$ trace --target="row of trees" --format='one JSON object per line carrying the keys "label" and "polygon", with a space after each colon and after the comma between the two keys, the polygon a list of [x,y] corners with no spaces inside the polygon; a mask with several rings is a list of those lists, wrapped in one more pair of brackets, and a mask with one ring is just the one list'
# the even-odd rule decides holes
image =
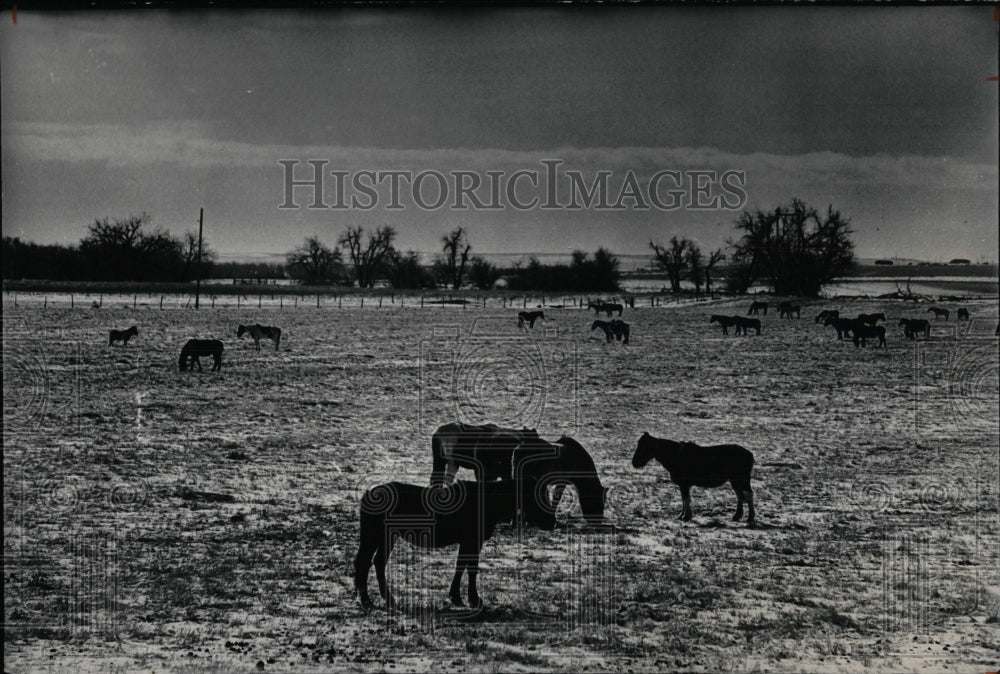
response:
{"label": "row of trees", "polygon": [[[466,230],[460,226],[442,237],[440,253],[431,266],[424,266],[415,252],[395,249],[396,230],[388,225],[367,232],[360,226],[347,227],[332,249],[314,235],[286,255],[286,266],[222,264],[219,271],[234,276],[282,273],[309,285],[354,284],[367,289],[381,282],[403,289],[471,286],[491,289],[502,276],[514,290],[601,292],[619,290],[619,260],[610,250],[600,248],[591,255],[575,250],[568,265],[544,265],[534,257],[526,264],[502,269],[475,255]],[[667,244],[649,242],[655,264],[667,274],[673,292],[680,293],[682,280],[691,282],[697,292],[711,291],[722,262],[726,262],[726,290],[732,293],[744,293],[757,284],[768,284],[777,294],[817,296],[824,285],[847,272],[854,259],[849,222],[830,206],[824,215],[798,199],[772,212],[744,212],[734,224],[740,238],[728,240],[729,256],[721,248],[704,254],[695,241],[674,236]],[[9,237],[3,237],[3,278],[43,278],[56,280],[141,281],[185,281],[209,277],[217,254],[203,243],[199,267],[198,237],[190,230],[178,239],[165,230],[151,227],[149,214],[118,220],[95,220],[78,246],[43,246]]]}

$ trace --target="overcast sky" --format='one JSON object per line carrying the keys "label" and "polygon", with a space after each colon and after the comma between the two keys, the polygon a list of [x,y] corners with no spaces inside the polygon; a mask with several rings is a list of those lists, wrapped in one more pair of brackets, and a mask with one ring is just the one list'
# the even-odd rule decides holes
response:
{"label": "overcast sky", "polygon": [[611,171],[614,186],[633,170],[641,183],[660,170],[744,171],[746,207],[772,209],[796,196],[824,210],[830,203],[853,221],[858,255],[945,259],[956,257],[998,259],[998,82],[998,26],[991,7],[501,9],[480,11],[340,10],[320,12],[21,12],[0,22],[3,233],[41,242],[78,242],[94,218],[149,212],[154,224],[178,233],[196,226],[199,207],[205,207],[206,237],[226,257],[285,252],[313,233],[332,243],[348,224],[396,226],[402,249],[437,250],[441,235],[458,224],[468,227],[475,252],[565,251],[605,245],[620,253],[645,253],[649,242],[684,234],[712,249],[732,235],[736,211],[717,209],[452,210],[307,209],[308,191],[296,190],[299,209],[278,209],[284,198],[284,159],[328,159],[327,170],[496,171],[541,170],[541,159],[555,159],[591,178],[600,170]]}

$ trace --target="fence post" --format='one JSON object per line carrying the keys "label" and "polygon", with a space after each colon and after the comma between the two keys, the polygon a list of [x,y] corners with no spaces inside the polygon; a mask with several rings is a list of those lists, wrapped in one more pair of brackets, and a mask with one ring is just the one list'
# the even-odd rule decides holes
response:
{"label": "fence post", "polygon": [[47,308],[47,297],[45,297],[44,300],[43,309],[46,308]]}
{"label": "fence post", "polygon": [[316,305],[318,309],[320,306],[320,295],[321,294],[317,293],[316,298]]}
{"label": "fence post", "polygon": [[262,294],[259,294],[258,297],[258,308],[260,309],[262,305]]}
{"label": "fence post", "polygon": [[136,309],[137,305],[137,295],[134,295],[133,305],[133,309]]}
{"label": "fence post", "polygon": [[283,295],[279,295],[279,308],[283,308]]}
{"label": "fence post", "polygon": [[71,309],[74,308],[75,308],[74,297],[72,293],[71,294]]}
{"label": "fence post", "polygon": [[341,308],[342,308],[342,297],[338,297],[338,309]]}
{"label": "fence post", "polygon": [[421,308],[425,307],[424,306],[424,296],[422,295],[421,294],[420,303]]}
{"label": "fence post", "polygon": [[162,310],[164,297],[162,294],[160,300],[159,305],[159,309]]}
{"label": "fence post", "polygon": [[237,294],[237,305],[238,309],[240,308],[241,298],[240,294]]}
{"label": "fence post", "polygon": [[379,296],[379,303],[378,308],[381,309],[382,305],[383,297],[381,296]]}
{"label": "fence post", "polygon": [[526,294],[523,300],[523,308],[526,308],[527,301],[527,297]]}
{"label": "fence post", "polygon": [[103,293],[102,293],[100,294],[99,295],[99,307],[103,308]]}

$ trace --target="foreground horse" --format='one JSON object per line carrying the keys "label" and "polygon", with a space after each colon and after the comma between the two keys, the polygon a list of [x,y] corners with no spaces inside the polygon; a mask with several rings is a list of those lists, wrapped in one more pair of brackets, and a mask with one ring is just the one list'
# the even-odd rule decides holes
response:
{"label": "foreground horse", "polygon": [[712,315],[710,318],[710,324],[717,323],[721,326],[724,335],[728,335],[728,328],[737,324],[736,317],[734,316]]}
{"label": "foreground horse", "polygon": [[592,324],[591,331],[600,328],[604,332],[606,339],[606,343],[610,343],[615,339],[622,341],[624,345],[629,345],[630,326],[626,323],[617,319],[610,321],[595,320]]}
{"label": "foreground horse", "polygon": [[473,471],[480,482],[513,477],[511,460],[514,450],[522,441],[538,437],[536,429],[517,429],[503,428],[493,424],[475,425],[456,422],[440,426],[432,436],[432,486],[444,486],[452,483],[459,468],[465,468]]}
{"label": "foreground horse", "polygon": [[779,306],[779,318],[792,317],[793,312],[796,318],[801,318],[800,311],[801,313],[801,305],[793,305],[788,302],[782,302]]}
{"label": "foreground horse", "polygon": [[522,311],[518,313],[518,328],[525,328],[525,324],[527,323],[528,327],[533,328],[536,320],[540,319],[545,320],[544,312],[540,311]]}
{"label": "foreground horse", "polygon": [[733,316],[736,326],[735,334],[739,335],[741,331],[743,335],[748,335],[748,329],[755,329],[757,335],[761,335],[761,321],[758,319],[752,319],[739,316]]}
{"label": "foreground horse", "polygon": [[934,313],[936,319],[940,319],[943,316],[946,321],[949,319],[950,314],[949,310],[936,307],[931,307],[927,310],[929,314],[930,313]]}
{"label": "foreground horse", "polygon": [[765,317],[767,314],[768,305],[766,302],[754,301],[750,306],[748,311],[748,315],[758,315],[762,310]]}
{"label": "foreground horse", "polygon": [[[483,605],[477,591],[480,552],[484,542],[493,536],[497,523],[516,521],[530,523],[549,530],[554,529],[555,519],[538,506],[535,497],[535,482],[528,480],[505,479],[497,482],[462,481],[446,488],[429,487],[393,482],[377,486],[367,491],[361,499],[359,547],[355,560],[354,586],[362,606],[369,608],[373,605],[368,595],[368,576],[373,561],[381,596],[390,608],[393,604],[385,578],[386,563],[398,538],[402,537],[417,547],[429,550],[459,544],[456,567],[449,593],[452,604],[463,606],[460,589],[463,572],[468,572],[468,598],[470,606],[478,608]],[[518,518],[519,505],[523,510]]]}
{"label": "foreground horse", "polygon": [[850,337],[853,330],[861,324],[855,319],[850,319],[834,317],[829,317],[825,320],[824,325],[833,326],[836,330],[838,335],[838,339],[843,339],[845,336]]}
{"label": "foreground horse", "polygon": [[861,346],[866,346],[866,339],[878,339],[878,346],[886,347],[886,329],[882,326],[873,326],[864,325],[853,328],[853,342],[856,347]]}
{"label": "foreground horse", "polygon": [[241,325],[238,326],[237,335],[241,339],[243,335],[249,333],[254,342],[256,350],[260,352],[260,339],[265,338],[270,339],[274,343],[276,352],[278,350],[281,337],[281,329],[277,327],[256,324],[247,326]]}
{"label": "foreground horse", "polygon": [[815,319],[815,323],[824,323],[825,326],[829,324],[825,322],[832,318],[839,318],[839,310],[823,310],[817,315]]}
{"label": "foreground horse", "polygon": [[923,319],[913,319],[901,318],[899,324],[904,327],[904,336],[914,341],[918,333],[923,333],[925,337],[929,338],[930,334],[930,322]]}
{"label": "foreground horse", "polygon": [[199,371],[203,371],[200,361],[200,356],[212,356],[214,363],[211,371],[216,371],[221,370],[223,347],[223,343],[218,340],[207,340],[191,339],[184,346],[181,351],[179,362],[180,371],[185,371],[188,367],[188,362],[190,359],[190,369],[193,371],[194,366],[197,365]]}
{"label": "foreground horse", "polygon": [[747,525],[754,526],[756,521],[750,480],[754,461],[753,453],[738,444],[728,444],[702,447],[693,443],[679,442],[656,438],[644,432],[638,442],[632,461],[633,468],[642,468],[654,459],[668,470],[671,481],[679,486],[683,502],[681,520],[688,521],[692,519],[690,500],[690,487],[695,486],[706,488],[718,487],[729,481],[736,493],[738,501],[733,520],[738,521],[742,518],[744,500],[748,505]]}
{"label": "foreground horse", "polygon": [[855,320],[867,326],[874,326],[880,320],[885,321],[886,319],[884,313],[878,312],[880,313],[866,314],[860,314]]}
{"label": "foreground horse", "polygon": [[120,331],[115,329],[110,330],[109,347],[117,341],[122,341],[124,347],[126,346],[130,338],[138,335],[138,330],[136,326],[133,326],[128,329]]}
{"label": "foreground horse", "polygon": [[957,311],[957,320],[969,320],[970,318],[968,309],[964,308],[959,308]]}

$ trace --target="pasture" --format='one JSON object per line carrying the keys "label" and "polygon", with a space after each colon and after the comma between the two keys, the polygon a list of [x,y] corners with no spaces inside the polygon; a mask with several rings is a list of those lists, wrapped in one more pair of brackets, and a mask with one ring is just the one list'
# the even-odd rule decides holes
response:
{"label": "pasture", "polygon": [[[608,671],[985,671],[996,668],[1000,646],[1000,528],[998,521],[997,301],[966,301],[971,321],[932,321],[930,338],[905,339],[899,317],[926,318],[926,304],[871,300],[803,301],[801,320],[761,314],[761,336],[723,335],[709,315],[746,314],[750,299],[624,309],[631,343],[607,342],[587,309],[550,308],[533,330],[518,330],[517,309],[405,306],[164,309],[116,305],[99,309],[3,304],[5,671],[552,671],[564,669]],[[585,527],[572,488],[563,496],[554,532],[501,526],[483,548],[478,588],[486,609],[472,617],[450,607],[447,596],[456,549],[423,552],[398,543],[387,570],[400,612],[364,611],[352,593],[359,501],[366,488],[392,480],[427,485],[431,472],[431,435],[438,424],[458,420],[537,428],[544,438],[572,435],[592,454],[608,494],[609,529]],[[655,461],[639,471],[630,462],[641,433],[706,445],[736,442],[752,451],[756,529],[732,521],[732,489],[692,489],[694,519],[680,522],[681,493]],[[858,347],[812,319],[821,309],[886,314],[887,347]],[[190,337],[225,342],[221,372],[179,372],[177,354]],[[281,326],[280,351],[235,338],[240,323]],[[139,332],[126,346],[108,346],[108,331],[135,325]]]}

